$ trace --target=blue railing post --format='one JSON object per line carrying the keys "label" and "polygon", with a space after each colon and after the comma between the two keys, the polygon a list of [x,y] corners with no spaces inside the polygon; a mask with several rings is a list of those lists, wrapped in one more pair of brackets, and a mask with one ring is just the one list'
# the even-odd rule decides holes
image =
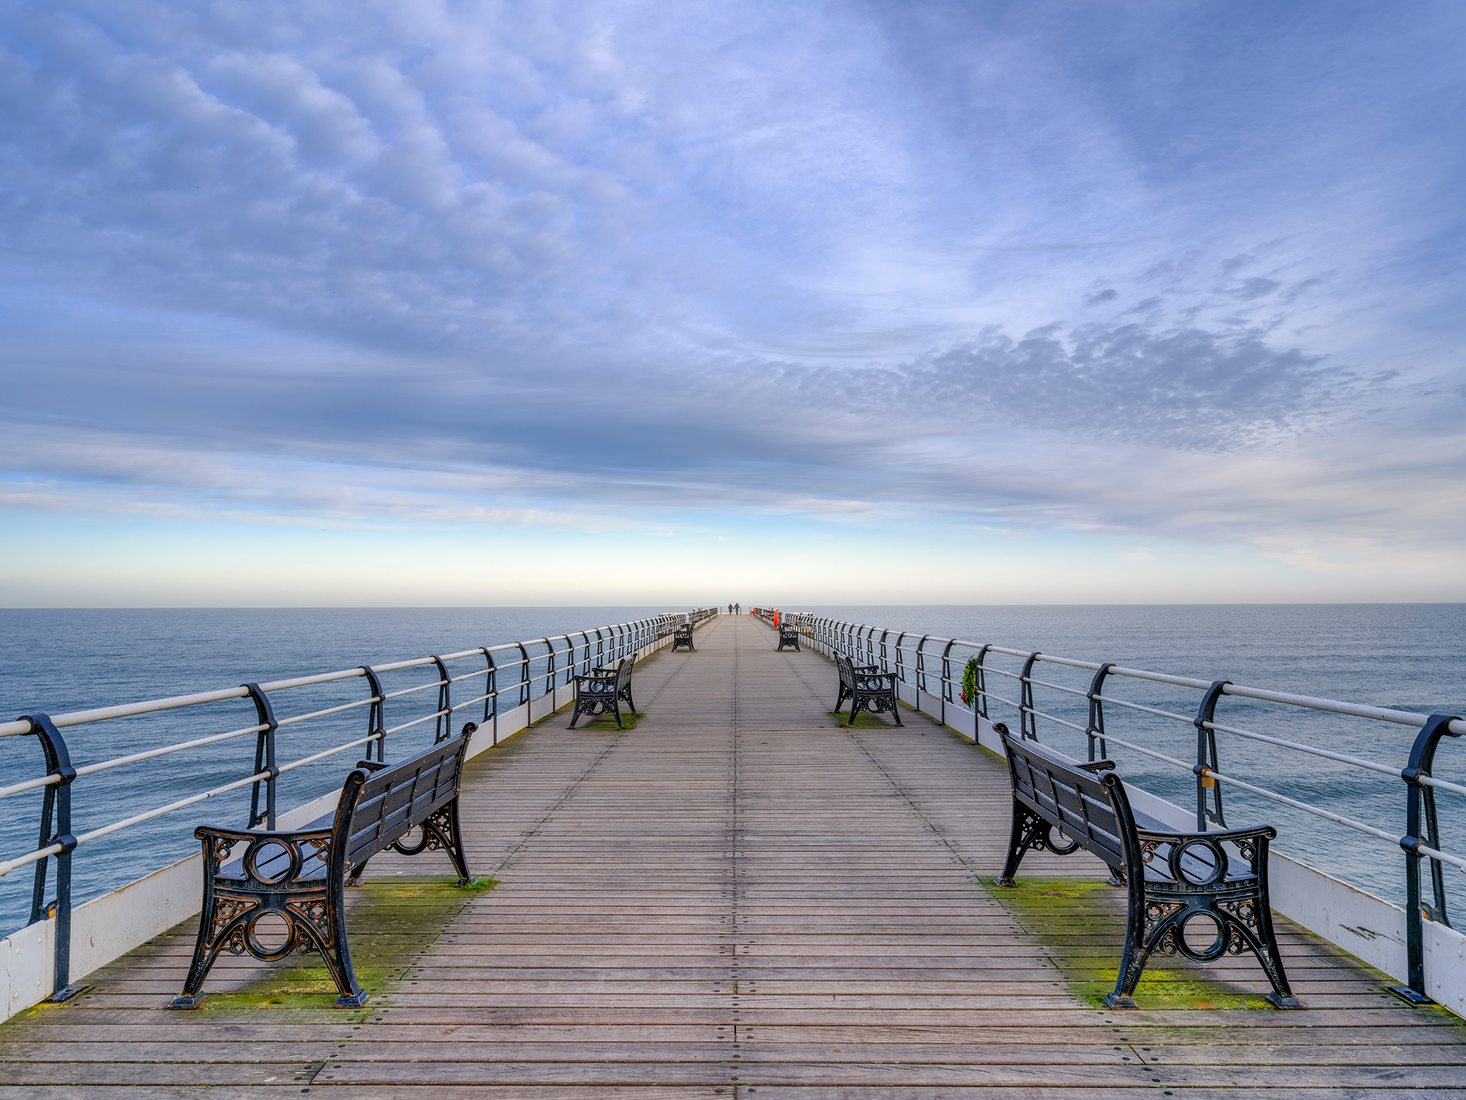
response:
{"label": "blue railing post", "polygon": [[547,647],[547,670],[545,676],[545,694],[553,695],[554,679],[554,673],[556,669],[556,657],[553,644],[548,637],[541,639],[541,643]]}
{"label": "blue railing post", "polygon": [[[78,843],[71,831],[71,786],[77,774],[64,739],[48,715],[37,713],[21,717],[41,743],[48,775],[57,776],[57,782],[45,788],[40,826],[40,848],[59,846],[59,852],[37,861],[33,894],[32,923],[44,919],[49,909],[55,916],[53,993],[47,1000],[58,1003],[70,1000],[87,987],[70,983],[70,957],[72,914],[72,854]],[[46,867],[53,858],[56,864],[56,896],[52,907],[44,904]]]}
{"label": "blue railing post", "polygon": [[947,704],[952,701],[952,670],[950,654],[955,642],[954,640],[948,640],[942,651],[941,660],[942,665],[941,680],[942,687],[941,696],[942,703],[941,710],[941,720],[944,725],[947,719]]}
{"label": "blue railing post", "polygon": [[439,684],[437,714],[435,721],[435,744],[441,743],[453,737],[451,725],[451,680],[444,661],[438,655],[432,655],[431,659],[439,672]]}
{"label": "blue railing post", "polygon": [[1406,833],[1399,842],[1406,859],[1406,877],[1407,985],[1390,987],[1392,992],[1411,1003],[1420,1004],[1434,1003],[1427,992],[1424,968],[1424,922],[1426,918],[1449,926],[1441,862],[1431,857],[1431,871],[1434,905],[1428,907],[1422,899],[1420,865],[1422,847],[1440,848],[1433,789],[1422,781],[1431,775],[1435,752],[1442,738],[1460,735],[1449,728],[1459,718],[1453,715],[1435,714],[1429,717],[1414,741],[1407,767],[1400,772],[1407,790]]}
{"label": "blue railing post", "polygon": [[[262,824],[269,830],[276,829],[276,782],[279,772],[276,762],[276,731],[278,727],[269,699],[257,683],[242,684],[255,706],[260,729],[257,735],[254,774],[264,776],[254,781],[251,787],[251,809],[249,828],[255,828]],[[264,808],[261,810],[261,787],[264,783]]]}
{"label": "blue railing post", "polygon": [[1105,732],[1102,691],[1105,680],[1115,666],[1114,662],[1105,662],[1095,673],[1087,693],[1088,703],[1088,720],[1086,733],[1088,754],[1088,761],[1093,762],[1108,758],[1108,753]]}
{"label": "blue railing post", "polygon": [[[987,705],[986,674],[985,660],[987,655],[993,647],[992,643],[986,643],[980,647],[976,656],[977,664],[975,670],[975,684],[974,688],[976,697],[974,710],[975,716],[985,719],[989,717]],[[975,723],[975,740],[977,727]]]}
{"label": "blue railing post", "polygon": [[368,740],[366,748],[366,759],[371,761],[375,750],[375,761],[385,763],[385,730],[384,711],[385,693],[380,678],[373,668],[364,664],[361,669],[369,684],[372,693],[368,717]]}
{"label": "blue railing post", "polygon": [[1196,783],[1196,827],[1198,831],[1206,831],[1208,820],[1221,829],[1226,829],[1221,788],[1214,775],[1219,769],[1215,732],[1211,727],[1218,701],[1231,681],[1217,680],[1212,683],[1201,701],[1193,723],[1197,731],[1196,763],[1193,767]]}
{"label": "blue railing post", "polygon": [[520,669],[519,697],[518,705],[525,706],[530,702],[530,660],[528,652],[523,642],[516,642],[516,646],[521,656]]}
{"label": "blue railing post", "polygon": [[1035,663],[1041,654],[1037,651],[1032,651],[1026,660],[1020,675],[1020,733],[1023,738],[1038,741],[1033,690],[1031,676]]}

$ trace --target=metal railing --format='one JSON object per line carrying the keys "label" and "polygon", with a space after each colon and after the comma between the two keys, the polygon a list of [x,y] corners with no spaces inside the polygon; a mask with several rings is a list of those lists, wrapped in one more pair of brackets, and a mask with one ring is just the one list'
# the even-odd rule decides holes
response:
{"label": "metal railing", "polygon": [[[1012,722],[1025,738],[1037,739],[1041,730],[1093,762],[1123,749],[1127,762],[1159,774],[1169,769],[1186,775],[1198,830],[1227,827],[1223,788],[1277,805],[1404,852],[1403,880],[1408,985],[1395,990],[1407,999],[1426,1000],[1423,954],[1424,921],[1450,926],[1445,869],[1466,872],[1466,852],[1445,849],[1437,796],[1466,797],[1464,778],[1435,775],[1435,755],[1443,740],[1466,734],[1466,723],[1455,714],[1424,714],[1124,667],[1113,662],[1078,659],[871,626],[792,611],[781,614],[829,656],[838,653],[896,674],[909,701],[934,703],[937,718],[978,740],[982,722]],[[1386,724],[1411,730],[1408,750],[1392,762],[1370,758],[1312,720],[1337,718]],[[1304,796],[1321,767],[1336,769],[1345,777],[1369,776],[1381,784],[1368,822],[1342,798],[1331,805]],[[1253,728],[1279,713],[1295,725],[1312,725],[1326,734],[1319,745]],[[1241,773],[1250,759],[1261,775],[1244,779]],[[1456,821],[1466,821],[1465,802],[1452,805]],[[1217,715],[1224,700],[1237,717]],[[1235,768],[1223,769],[1223,746]],[[761,617],[772,623],[774,610],[760,610]],[[1333,785],[1355,789],[1357,781]]]}
{"label": "metal railing", "polygon": [[[0,725],[0,741],[34,737],[41,749],[38,774],[0,784],[0,811],[20,796],[39,791],[34,848],[14,854],[0,853],[0,879],[26,867],[33,867],[29,923],[55,917],[54,1000],[65,1000],[76,991],[69,980],[75,854],[124,833],[146,846],[146,826],[190,807],[249,790],[248,827],[276,828],[281,777],[332,762],[347,753],[385,761],[388,742],[415,735],[445,740],[459,719],[499,743],[499,717],[569,685],[575,675],[665,645],[679,622],[700,625],[717,613],[710,607],[686,613],[670,613],[554,636],[269,682],[53,715],[37,710]],[[158,761],[168,762],[167,788],[179,797],[76,831],[77,796],[94,784]],[[137,740],[117,732],[140,718],[166,729],[196,723],[213,731],[169,742],[151,743],[77,767],[73,751]],[[316,797],[338,786],[344,769],[315,768]],[[250,764],[244,769],[228,753],[237,741],[251,747]],[[54,895],[47,900],[49,872],[54,864]],[[237,714],[239,701],[249,702],[248,718]],[[400,718],[388,725],[389,708]],[[139,794],[130,791],[129,810]]]}

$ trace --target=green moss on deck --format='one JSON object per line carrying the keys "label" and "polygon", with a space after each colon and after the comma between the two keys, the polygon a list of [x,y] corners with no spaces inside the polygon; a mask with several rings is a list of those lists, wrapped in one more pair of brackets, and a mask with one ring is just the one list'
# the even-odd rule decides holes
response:
{"label": "green moss on deck", "polygon": [[[350,888],[349,895],[360,895],[347,914],[349,943],[357,982],[375,999],[405,977],[413,961],[441,935],[449,920],[469,904],[468,895],[493,889],[500,881],[485,875],[459,889],[454,878],[430,879],[381,879]],[[333,1019],[351,1021],[363,1019],[376,1007],[371,1001],[361,1009],[337,1009],[334,1002],[340,993],[318,954],[291,955],[251,983],[233,992],[211,993],[205,981],[206,996],[198,1011],[235,1014],[261,1009],[302,1008],[328,1010]]]}
{"label": "green moss on deck", "polygon": [[[1065,979],[1072,993],[1095,1007],[1106,1007],[1102,998],[1113,990],[1125,936],[1125,908],[1123,891],[1102,880],[1019,877],[1015,887],[999,887],[991,879],[982,882],[1026,932],[1038,940]],[[1254,993],[1208,976],[1205,967],[1177,969],[1166,956],[1151,956],[1134,996],[1139,1008],[1199,1010],[1246,1008],[1273,1009],[1262,994],[1271,989],[1259,967],[1260,990]],[[1091,941],[1086,946],[1075,942],[1080,935]]]}
{"label": "green moss on deck", "polygon": [[[601,714],[582,719],[577,725],[575,729],[582,729],[598,727],[608,727],[619,732],[623,731],[616,727],[616,720],[614,714]],[[622,712],[621,718],[624,731],[630,731],[635,729],[640,718],[645,717],[645,712],[629,712]]]}
{"label": "green moss on deck", "polygon": [[[854,723],[848,722],[848,710],[843,709],[826,712],[832,717],[836,719],[840,727],[845,729],[854,728],[860,729],[871,728],[897,728],[889,713],[881,714],[876,714],[863,710],[858,713]],[[913,729],[913,733],[924,734],[925,730]]]}

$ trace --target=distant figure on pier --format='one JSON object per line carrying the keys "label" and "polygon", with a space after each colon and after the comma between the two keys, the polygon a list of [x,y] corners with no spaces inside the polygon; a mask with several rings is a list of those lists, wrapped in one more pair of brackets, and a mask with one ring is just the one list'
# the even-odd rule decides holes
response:
{"label": "distant figure on pier", "polygon": [[741,613],[741,603],[735,603],[734,608],[735,606],[735,613]]}

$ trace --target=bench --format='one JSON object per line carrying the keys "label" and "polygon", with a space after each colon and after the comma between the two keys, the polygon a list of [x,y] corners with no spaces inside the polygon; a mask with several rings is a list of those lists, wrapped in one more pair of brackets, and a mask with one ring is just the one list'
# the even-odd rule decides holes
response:
{"label": "bench", "polygon": [[[1133,993],[1152,954],[1181,955],[1202,963],[1250,951],[1260,962],[1274,989],[1266,998],[1277,1008],[1302,1008],[1290,990],[1271,919],[1267,880],[1268,843],[1277,835],[1272,826],[1201,833],[1180,832],[1131,808],[1124,784],[1109,761],[1080,764],[1033,741],[1015,737],[1000,723],[996,726],[1008,756],[1013,798],[1011,835],[1006,864],[996,884],[1011,887],[1022,856],[1032,848],[1066,856],[1081,847],[1101,859],[1126,886],[1128,903],[1125,940],[1115,988],[1104,999],[1109,1008],[1134,1008]],[[1186,928],[1193,921],[1214,940],[1202,948],[1187,940]]]}
{"label": "bench", "polygon": [[695,652],[695,646],[693,640],[693,627],[689,622],[676,626],[673,635],[672,651],[674,652],[680,648]]}
{"label": "bench", "polygon": [[[476,726],[468,724],[461,734],[394,765],[362,761],[346,776],[335,810],[303,826],[291,830],[196,828],[203,852],[203,901],[196,944],[182,993],[171,1002],[171,1008],[195,1008],[204,1000],[200,988],[221,950],[274,962],[296,952],[318,951],[339,990],[338,1007],[361,1007],[369,998],[355,976],[347,941],[344,899],[346,881],[356,882],[371,857],[389,847],[406,854],[443,849],[454,864],[460,887],[470,883],[458,813],[459,780],[469,738]],[[422,831],[415,844],[405,839],[414,828]],[[276,942],[263,942],[260,932]]]}
{"label": "bench", "polygon": [[855,666],[847,656],[837,654],[835,659],[839,681],[839,693],[833,710],[839,711],[845,699],[851,699],[851,710],[847,724],[853,724],[859,711],[864,708],[872,713],[891,712],[897,726],[903,725],[897,704],[896,674],[881,672],[877,665]]}
{"label": "bench", "polygon": [[581,715],[593,716],[613,712],[618,728],[624,728],[621,713],[621,701],[626,702],[628,712],[635,712],[631,686],[633,659],[628,657],[620,661],[617,665],[598,668],[587,674],[573,677],[575,695],[573,713],[569,728],[574,728]]}
{"label": "bench", "polygon": [[801,652],[798,633],[795,627],[782,624],[779,628],[777,650],[783,650],[788,647]]}

